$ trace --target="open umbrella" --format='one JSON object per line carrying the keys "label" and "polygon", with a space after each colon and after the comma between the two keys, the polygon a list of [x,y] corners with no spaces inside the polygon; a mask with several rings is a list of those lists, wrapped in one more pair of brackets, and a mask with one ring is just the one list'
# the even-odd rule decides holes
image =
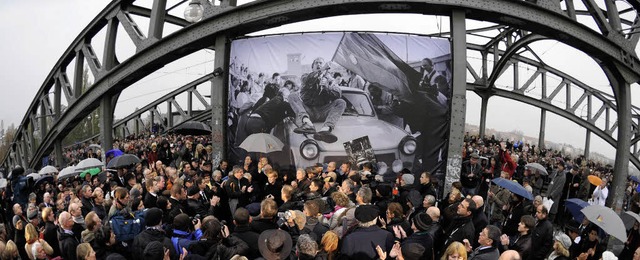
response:
{"label": "open umbrella", "polygon": [[576,198],[570,198],[572,199],[567,199],[565,202],[565,206],[573,216],[575,220],[581,223],[584,218],[584,214],[580,211],[585,207],[589,206],[589,204],[583,200]]}
{"label": "open umbrella", "polygon": [[257,133],[248,136],[240,145],[239,147],[247,151],[247,152],[251,152],[268,153],[278,151],[282,151],[284,145],[279,139],[274,136],[270,134],[264,133]]}
{"label": "open umbrella", "polygon": [[68,166],[60,171],[58,175],[58,180],[62,180],[67,178],[71,178],[76,176],[80,173],[78,172],[76,172],[76,167],[74,166]]}
{"label": "open umbrella", "polygon": [[188,121],[183,123],[176,127],[173,131],[178,134],[185,135],[207,135],[211,134],[211,128],[206,124],[202,122],[194,121]]}
{"label": "open umbrella", "polygon": [[640,222],[640,215],[631,211],[626,211],[620,216],[625,226],[626,230],[628,230],[633,227],[634,223],[636,222]]}
{"label": "open umbrella", "polygon": [[504,188],[510,191],[515,194],[519,195],[529,200],[533,200],[533,195],[529,192],[521,185],[519,183],[502,178],[495,178],[491,181],[499,186]]}
{"label": "open umbrella", "polygon": [[34,186],[39,186],[40,184],[48,182],[53,184],[54,183],[54,179],[52,175],[42,175],[37,181],[36,179]]}
{"label": "open umbrella", "polygon": [[596,186],[600,186],[602,184],[602,180],[598,177],[594,175],[589,175],[588,177],[588,181],[592,184]]}
{"label": "open umbrella", "polygon": [[105,157],[117,157],[123,154],[124,154],[121,150],[117,149],[113,149],[111,150],[110,150],[105,153]]}
{"label": "open umbrella", "polygon": [[640,179],[636,176],[630,176],[630,179],[635,182],[638,183],[640,183]]}
{"label": "open umbrella", "polygon": [[140,160],[137,156],[130,154],[125,154],[114,158],[110,160],[107,166],[107,168],[112,169],[122,168],[133,165],[140,162]]}
{"label": "open umbrella", "polygon": [[93,168],[87,169],[81,172],[79,176],[82,178],[84,178],[87,174],[91,174],[89,175],[94,176],[102,172],[101,168],[95,167],[97,168]]}
{"label": "open umbrella", "polygon": [[33,172],[35,173],[30,173],[26,175],[26,177],[30,177],[35,181],[39,179],[41,177],[40,174]]}
{"label": "open umbrella", "polygon": [[0,179],[0,189],[8,187],[7,186],[7,179]]}
{"label": "open umbrella", "polygon": [[97,144],[90,144],[88,147],[88,149],[101,149],[101,146]]}
{"label": "open umbrella", "polygon": [[538,163],[529,163],[525,165],[525,168],[531,169],[532,171],[536,172],[536,171],[540,173],[542,175],[548,175],[548,173],[545,167]]}
{"label": "open umbrella", "polygon": [[625,226],[621,218],[610,208],[604,206],[598,205],[593,205],[585,207],[581,211],[585,217],[604,231],[610,235],[618,239],[623,242],[627,242],[627,236]]}
{"label": "open umbrella", "polygon": [[95,158],[88,158],[81,161],[75,166],[75,170],[79,173],[87,169],[99,167],[103,167],[104,165],[105,164],[101,161]]}
{"label": "open umbrella", "polygon": [[53,175],[59,172],[58,171],[54,166],[49,165],[44,167],[38,172],[41,175]]}

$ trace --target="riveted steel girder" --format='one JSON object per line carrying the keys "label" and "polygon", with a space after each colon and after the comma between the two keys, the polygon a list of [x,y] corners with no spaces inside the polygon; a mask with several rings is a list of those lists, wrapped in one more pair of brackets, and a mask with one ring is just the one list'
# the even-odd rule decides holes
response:
{"label": "riveted steel girder", "polygon": [[[288,23],[338,15],[377,13],[409,13],[449,15],[455,10],[464,10],[466,18],[487,21],[511,26],[560,41],[581,50],[598,60],[606,60],[618,69],[626,82],[636,82],[640,76],[640,64],[634,50],[636,42],[616,30],[618,21],[608,9],[607,15],[597,11],[589,12],[599,23],[599,32],[577,22],[574,15],[567,15],[555,1],[540,1],[536,4],[523,1],[485,0],[416,0],[394,1],[370,0],[332,0],[322,1],[300,0],[269,0],[257,1],[237,7],[227,6],[205,8],[207,16],[201,21],[166,36],[160,35],[157,21],[151,33],[154,39],[140,39],[136,54],[120,63],[110,55],[107,64],[94,54],[89,43],[92,37],[111,22],[113,28],[114,19],[123,20],[122,12],[126,13],[130,10],[142,10],[132,6],[132,0],[115,0],[108,5],[83,31],[69,47],[52,70],[30,107],[26,115],[37,109],[40,97],[49,91],[56,81],[61,84],[69,102],[69,106],[52,125],[30,159],[29,166],[35,167],[43,156],[51,151],[54,142],[70,130],[91,111],[98,107],[103,96],[117,94],[135,82],[166,64],[198,50],[210,47],[217,37],[221,35],[232,37]],[[74,93],[69,93],[68,80],[63,80],[66,68],[75,57],[85,59],[96,80],[93,86],[84,93],[78,91],[78,69],[83,68],[83,64],[76,64]],[[181,21],[170,16],[155,15],[163,10],[152,10],[148,13],[156,20]],[[127,33],[138,38],[143,37],[129,21],[123,24]],[[21,129],[27,126],[29,120],[27,115],[20,125]],[[157,1],[153,8],[161,8],[164,1]],[[118,30],[111,30],[108,37],[114,35]],[[596,6],[589,6],[591,11],[596,10]]]}

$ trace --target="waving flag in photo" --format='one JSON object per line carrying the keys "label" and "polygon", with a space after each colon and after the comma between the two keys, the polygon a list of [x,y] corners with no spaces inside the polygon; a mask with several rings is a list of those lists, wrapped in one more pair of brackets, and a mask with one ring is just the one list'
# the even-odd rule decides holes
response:
{"label": "waving flag in photo", "polygon": [[332,60],[347,69],[356,73],[369,82],[376,82],[382,85],[385,91],[389,92],[401,98],[410,98],[412,94],[412,90],[416,88],[420,80],[420,73],[403,61],[378,38],[374,34],[354,33],[345,33],[336,51]]}

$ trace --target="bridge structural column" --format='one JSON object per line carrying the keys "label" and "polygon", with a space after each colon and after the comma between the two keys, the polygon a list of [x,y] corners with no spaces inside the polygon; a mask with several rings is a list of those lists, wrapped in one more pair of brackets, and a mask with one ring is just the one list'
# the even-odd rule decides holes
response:
{"label": "bridge structural column", "polygon": [[612,64],[601,64],[602,67],[611,84],[616,99],[618,124],[618,131],[616,155],[615,159],[613,179],[610,186],[611,187],[606,204],[619,214],[623,211],[623,201],[625,194],[626,183],[630,158],[631,134],[631,98],[630,85],[625,79],[622,73]]}
{"label": "bridge structural column", "polygon": [[590,130],[586,130],[586,138],[585,142],[584,155],[585,159],[589,159],[590,149],[591,132]]}
{"label": "bridge structural column", "polygon": [[538,148],[540,149],[545,148],[545,141],[546,121],[546,109],[541,109],[540,124],[539,137],[538,144]]}
{"label": "bridge structural column", "polygon": [[106,95],[102,97],[100,109],[100,127],[102,140],[102,144],[101,144],[103,152],[102,155],[103,156],[102,161],[105,162],[105,157],[106,151],[109,151],[113,146],[113,123],[114,103],[113,101],[114,97],[110,95]]}
{"label": "bridge structural column", "polygon": [[465,10],[453,10],[451,15],[452,41],[453,73],[453,84],[450,119],[450,128],[448,150],[448,159],[443,193],[446,194],[450,189],[452,183],[459,180],[462,161],[462,153],[463,139],[465,124],[466,102],[466,62],[467,58],[466,51],[466,35]]}
{"label": "bridge structural column", "polygon": [[62,168],[66,167],[66,163],[64,161],[62,145],[62,140],[60,139],[56,139],[54,145],[54,152],[56,165],[55,166]]}
{"label": "bridge structural column", "polygon": [[480,120],[479,133],[479,137],[482,138],[485,136],[486,129],[487,111],[488,103],[490,96],[487,94],[482,94],[481,97],[481,107]]}
{"label": "bridge structural column", "polygon": [[[211,102],[212,116],[211,120],[213,155],[212,154],[213,166],[218,165],[221,160],[226,158],[226,129],[227,125],[226,114],[226,103],[227,91],[225,87],[228,77],[227,73],[218,73],[214,72],[214,76],[211,81]],[[230,46],[228,38],[226,35],[218,35],[215,41],[215,48],[214,69],[217,71],[228,72],[228,63],[230,52]]]}

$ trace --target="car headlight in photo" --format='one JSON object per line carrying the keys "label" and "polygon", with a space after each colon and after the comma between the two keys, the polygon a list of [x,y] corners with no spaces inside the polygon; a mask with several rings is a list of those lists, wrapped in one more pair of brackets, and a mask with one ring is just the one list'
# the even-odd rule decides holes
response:
{"label": "car headlight in photo", "polygon": [[405,155],[410,155],[414,154],[417,148],[417,143],[416,139],[412,136],[405,136],[401,141],[399,147],[400,151]]}
{"label": "car headlight in photo", "polygon": [[319,155],[319,147],[316,141],[314,140],[308,139],[304,141],[303,141],[301,145],[300,146],[300,153],[304,159],[311,160],[316,159]]}

